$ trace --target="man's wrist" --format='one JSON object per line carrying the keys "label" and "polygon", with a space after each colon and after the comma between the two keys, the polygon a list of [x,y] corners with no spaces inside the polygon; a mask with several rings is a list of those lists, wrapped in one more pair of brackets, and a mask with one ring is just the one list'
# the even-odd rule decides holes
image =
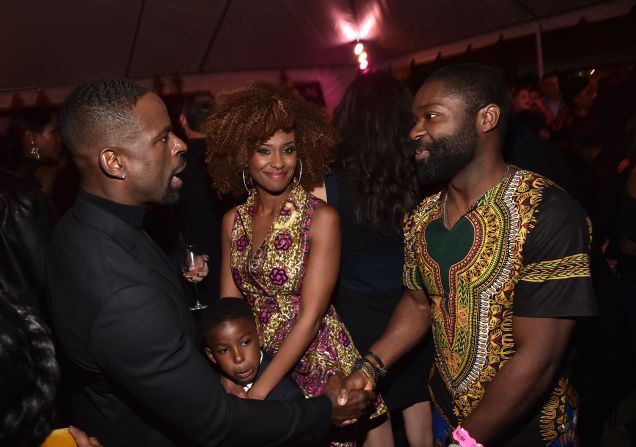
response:
{"label": "man's wrist", "polygon": [[388,371],[380,357],[372,351],[368,350],[364,356],[364,358],[370,362],[374,368],[376,368],[381,378],[387,376]]}
{"label": "man's wrist", "polygon": [[377,385],[377,381],[379,380],[380,376],[379,370],[367,359],[363,357],[355,361],[352,372],[359,371],[372,383],[370,384],[374,390]]}

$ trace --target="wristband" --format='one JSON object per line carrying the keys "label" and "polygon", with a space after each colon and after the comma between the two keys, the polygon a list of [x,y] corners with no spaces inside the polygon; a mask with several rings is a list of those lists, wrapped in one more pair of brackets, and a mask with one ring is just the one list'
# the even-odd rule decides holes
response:
{"label": "wristband", "polygon": [[458,442],[459,447],[483,447],[482,444],[477,443],[475,439],[471,437],[469,433],[459,425],[458,425],[452,433],[453,439]]}

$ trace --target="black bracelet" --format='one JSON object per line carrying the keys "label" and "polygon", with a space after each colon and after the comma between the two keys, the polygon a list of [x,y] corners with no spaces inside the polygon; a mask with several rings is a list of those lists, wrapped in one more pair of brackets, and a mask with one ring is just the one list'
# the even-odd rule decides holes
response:
{"label": "black bracelet", "polygon": [[366,355],[367,355],[373,358],[377,363],[379,367],[378,370],[381,377],[385,377],[388,372],[388,371],[381,359],[380,359],[378,355],[371,351],[367,351]]}

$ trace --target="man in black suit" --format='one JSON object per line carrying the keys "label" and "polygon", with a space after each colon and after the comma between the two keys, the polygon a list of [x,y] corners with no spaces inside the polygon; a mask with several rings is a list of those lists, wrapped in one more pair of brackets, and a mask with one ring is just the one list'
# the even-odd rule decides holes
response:
{"label": "man in black suit", "polygon": [[179,281],[163,253],[142,229],[145,207],[149,203],[174,204],[182,181],[178,176],[185,164],[182,158],[187,146],[172,133],[166,108],[160,98],[142,86],[127,80],[90,81],[74,90],[65,101],[60,114],[61,132],[81,175],[81,191],[74,206],[59,222],[52,238],[47,260],[48,301],[56,334],[69,359],[75,387],[72,397],[73,423],[100,439],[105,446],[240,445],[296,445],[317,440],[327,433],[330,420],[337,423],[358,416],[372,397],[371,393],[358,393],[345,400],[341,378],[333,378],[326,386],[326,396],[301,402],[267,402],[243,400],[226,394],[204,357],[196,350],[194,326]]}

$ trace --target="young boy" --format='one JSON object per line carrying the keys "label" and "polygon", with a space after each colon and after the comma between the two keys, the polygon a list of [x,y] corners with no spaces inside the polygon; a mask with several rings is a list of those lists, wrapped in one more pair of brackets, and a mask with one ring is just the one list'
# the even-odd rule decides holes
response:
{"label": "young boy", "polygon": [[[243,387],[247,391],[270,363],[269,357],[261,351],[256,326],[252,312],[247,302],[240,298],[222,298],[215,301],[204,310],[199,321],[200,330],[205,343],[205,352],[211,362],[218,367],[223,375]],[[305,398],[301,389],[291,377],[285,376],[268,396],[266,400],[301,400]]]}

